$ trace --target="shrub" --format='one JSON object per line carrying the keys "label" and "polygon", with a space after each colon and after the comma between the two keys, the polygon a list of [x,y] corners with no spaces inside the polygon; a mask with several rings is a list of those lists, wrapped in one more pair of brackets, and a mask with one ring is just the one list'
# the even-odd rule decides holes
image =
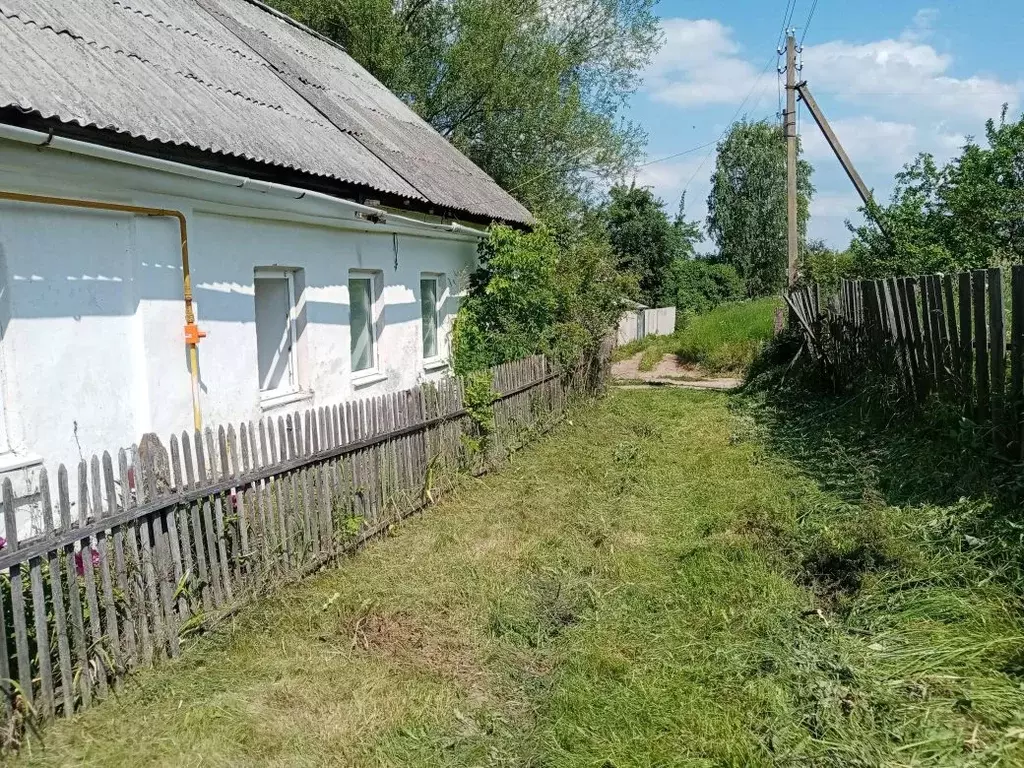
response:
{"label": "shrub", "polygon": [[455,324],[452,346],[454,370],[460,377],[498,364],[540,353],[568,366],[596,347],[617,322],[623,306],[623,297],[636,291],[636,282],[615,272],[610,246],[591,221],[585,220],[555,230],[542,225],[530,232],[521,232],[505,226],[494,226],[479,247],[479,268],[471,275],[468,295],[464,299]]}
{"label": "shrub", "polygon": [[706,259],[677,259],[672,266],[673,290],[673,297],[677,312],[677,323],[682,324],[686,316],[707,313],[724,302],[740,300],[745,297],[745,285],[735,269],[730,265]]}

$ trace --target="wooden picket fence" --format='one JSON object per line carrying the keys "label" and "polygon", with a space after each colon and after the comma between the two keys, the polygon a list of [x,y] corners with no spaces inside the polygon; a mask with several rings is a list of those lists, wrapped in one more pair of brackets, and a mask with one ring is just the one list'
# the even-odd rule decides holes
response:
{"label": "wooden picket fence", "polygon": [[[921,400],[934,395],[962,408],[965,414],[979,423],[990,424],[997,447],[1020,457],[1024,422],[1024,266],[1012,266],[1008,278],[1000,267],[956,274],[843,281],[837,295],[823,299],[818,285],[790,291],[787,300],[803,331],[809,353],[841,383],[853,387],[868,374],[882,375],[891,382],[894,394]],[[1010,302],[1003,301],[1008,289]]]}
{"label": "wooden picket fence", "polygon": [[610,345],[568,372],[557,370],[543,357],[533,357],[493,368],[493,428],[485,439],[465,405],[463,385],[454,380],[291,415],[171,437],[166,450],[154,439],[82,462],[71,474],[62,464],[57,471],[55,494],[44,469],[40,483],[44,535],[19,542],[11,482],[2,483],[6,543],[0,552],[0,676],[10,717],[46,718],[71,714],[106,696],[134,670],[179,654],[182,640],[279,585],[309,574],[437,498],[463,472],[481,473],[561,419],[571,397],[593,395],[604,387],[609,374]]}

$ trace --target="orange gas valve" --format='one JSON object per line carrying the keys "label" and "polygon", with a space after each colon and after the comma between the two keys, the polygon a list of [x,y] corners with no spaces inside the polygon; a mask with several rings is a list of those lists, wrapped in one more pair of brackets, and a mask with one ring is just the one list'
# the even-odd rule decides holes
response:
{"label": "orange gas valve", "polygon": [[206,337],[207,333],[204,331],[200,331],[198,327],[195,323],[191,323],[184,326],[186,343],[191,344],[198,344],[199,340]]}

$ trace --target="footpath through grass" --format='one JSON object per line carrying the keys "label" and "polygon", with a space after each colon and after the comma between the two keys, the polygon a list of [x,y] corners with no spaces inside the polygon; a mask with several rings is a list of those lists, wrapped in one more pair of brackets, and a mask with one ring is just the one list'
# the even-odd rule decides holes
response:
{"label": "footpath through grass", "polygon": [[697,365],[710,374],[741,374],[754,360],[773,334],[775,313],[781,302],[779,298],[769,297],[749,301],[725,303],[705,314],[685,318],[685,325],[673,334],[666,336],[650,336],[616,349],[615,359],[620,361],[642,352],[640,371],[652,370],[665,355],[675,355],[680,363]]}
{"label": "footpath through grass", "polygon": [[975,509],[967,502],[890,507],[869,468],[872,459],[835,453],[830,461],[811,463],[813,434],[758,402],[731,409],[726,395],[669,390],[618,392],[520,455],[500,473],[472,483],[347,562],[250,609],[166,668],[142,674],[115,699],[47,731],[45,748],[35,743],[20,765],[540,766],[546,767],[976,765],[1017,765],[1024,761],[1024,665],[1015,600],[1004,579],[970,551],[958,529]]}

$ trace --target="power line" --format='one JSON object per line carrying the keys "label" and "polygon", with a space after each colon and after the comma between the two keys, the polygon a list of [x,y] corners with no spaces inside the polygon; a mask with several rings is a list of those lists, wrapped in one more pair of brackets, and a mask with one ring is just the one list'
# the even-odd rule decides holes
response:
{"label": "power line", "polygon": [[[764,67],[754,82],[747,94],[723,131],[714,143],[716,145],[726,136],[739,115],[759,84],[772,63],[771,57],[769,57]],[[687,192],[689,187],[697,176],[705,166],[712,153],[708,152],[689,179],[683,189],[683,195]],[[764,93],[762,92],[754,106],[754,110],[758,106],[763,98]]]}
{"label": "power line", "polygon": [[710,146],[717,144],[718,140],[710,142],[686,150],[635,165],[634,168],[639,168],[663,162],[704,149]]}
{"label": "power line", "polygon": [[780,34],[776,44],[776,48],[779,48],[784,37],[787,29],[792,20],[792,16],[795,11],[796,0],[788,0],[786,8],[784,11]]}
{"label": "power line", "polygon": [[818,0],[813,0],[811,8],[806,21],[805,22],[800,42],[800,46],[802,47],[807,35],[807,32],[815,13],[818,4]]}

